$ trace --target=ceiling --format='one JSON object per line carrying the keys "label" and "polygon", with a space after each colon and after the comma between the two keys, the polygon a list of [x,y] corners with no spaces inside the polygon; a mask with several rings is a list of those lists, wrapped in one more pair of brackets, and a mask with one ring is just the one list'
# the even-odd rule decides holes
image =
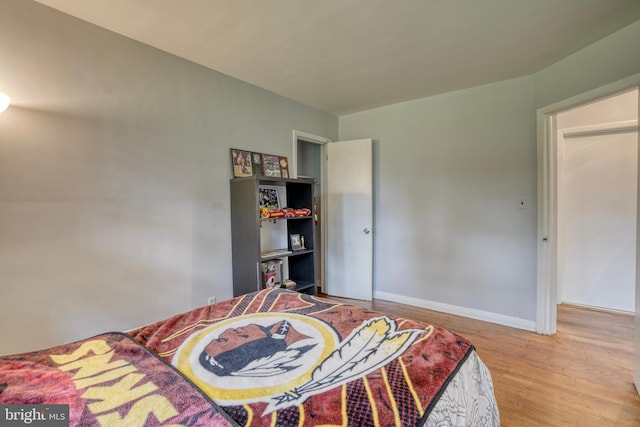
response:
{"label": "ceiling", "polygon": [[531,74],[640,19],[640,0],[270,0],[35,0],[64,12],[157,48],[329,113],[340,115]]}

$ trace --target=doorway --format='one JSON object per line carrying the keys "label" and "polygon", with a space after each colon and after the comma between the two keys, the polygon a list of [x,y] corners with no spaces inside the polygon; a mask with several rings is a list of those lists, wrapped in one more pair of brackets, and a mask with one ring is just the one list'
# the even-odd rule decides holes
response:
{"label": "doorway", "polygon": [[556,114],[557,202],[557,302],[633,313],[635,309],[637,192],[638,146],[636,121],[638,100],[638,90],[632,90],[565,111]]}
{"label": "doorway", "polygon": [[[564,111],[621,93],[635,90],[637,94],[640,78],[638,74],[540,109],[537,112],[538,160],[538,216],[537,235],[538,239],[537,252],[538,265],[537,286],[536,332],[547,335],[556,334],[558,291],[557,285],[558,279],[558,227],[557,206],[558,200],[557,137],[557,114]],[[633,125],[637,128],[638,118],[637,114]]]}
{"label": "doorway", "polygon": [[316,217],[315,226],[315,238],[314,245],[319,254],[316,258],[315,272],[317,272],[316,283],[318,283],[322,292],[326,291],[325,285],[326,231],[323,226],[324,222],[323,204],[324,195],[323,188],[325,164],[324,162],[325,154],[325,144],[332,141],[326,138],[295,130],[293,132],[293,165],[292,178],[310,178],[315,181],[314,190],[314,209]]}
{"label": "doorway", "polygon": [[373,140],[365,139],[335,142],[328,139],[293,130],[293,146],[292,177],[296,178],[304,176],[315,180],[315,191],[314,206],[317,215],[316,226],[316,240],[319,244],[318,276],[315,278],[323,293],[330,293],[334,296],[371,300],[373,291],[373,233]]}

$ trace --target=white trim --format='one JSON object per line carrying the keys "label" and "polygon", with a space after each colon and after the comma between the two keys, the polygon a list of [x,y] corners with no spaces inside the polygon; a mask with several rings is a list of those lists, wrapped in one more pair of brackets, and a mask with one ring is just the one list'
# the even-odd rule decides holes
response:
{"label": "white trim", "polygon": [[[306,132],[300,131],[293,129],[293,140],[292,161],[290,162],[291,170],[291,178],[298,178],[297,167],[297,144],[298,140],[302,140],[308,142],[317,144],[322,145],[332,142],[332,140],[327,138],[311,134]],[[321,167],[324,172],[324,159],[321,159]],[[324,155],[323,151],[320,155]]]}
{"label": "white trim", "polygon": [[318,136],[307,132],[299,131],[294,129],[293,132],[296,140],[303,140],[314,143],[319,144],[324,144],[329,143],[334,141],[329,138]]}
{"label": "white trim", "polygon": [[543,334],[555,334],[557,324],[557,250],[558,246],[557,237],[557,213],[555,208],[557,201],[556,163],[557,159],[555,147],[557,134],[554,117],[556,113],[633,89],[640,86],[640,73],[618,81],[556,103],[537,110],[537,182],[538,188],[537,203],[538,207],[537,242],[537,287],[536,332]]}
{"label": "white trim", "polygon": [[557,302],[556,279],[557,275],[555,261],[557,256],[556,247],[557,225],[555,216],[550,213],[555,211],[557,195],[554,191],[556,187],[555,164],[556,160],[555,151],[555,115],[543,115],[539,111],[537,115],[538,133],[538,222],[537,237],[538,279],[536,317],[536,333],[548,335],[556,333],[557,313],[556,306]]}
{"label": "white trim", "polygon": [[575,303],[561,303],[563,306],[572,307],[599,312],[605,313],[609,313],[619,315],[635,316],[635,312],[602,307],[588,305]]}
{"label": "white trim", "polygon": [[[562,303],[563,293],[565,258],[565,232],[566,228],[565,215],[565,182],[564,178],[565,174],[565,162],[564,155],[565,137],[561,129],[555,129],[554,137],[551,141],[553,151],[557,157],[554,165],[552,165],[552,172],[556,178],[555,185],[551,191],[555,190],[555,205],[554,209],[555,225],[555,233],[556,239],[554,240],[555,258],[555,265],[556,305]],[[557,120],[557,114],[553,118]]]}
{"label": "white trim", "polygon": [[533,332],[537,329],[534,321],[524,319],[465,307],[436,302],[395,294],[379,291],[374,291],[374,299],[385,300],[427,309],[465,317],[501,325],[529,331]]}
{"label": "white trim", "polygon": [[637,118],[632,120],[629,120],[617,122],[582,126],[571,128],[567,128],[560,130],[565,138],[577,138],[591,136],[625,133],[638,131],[638,122]]}

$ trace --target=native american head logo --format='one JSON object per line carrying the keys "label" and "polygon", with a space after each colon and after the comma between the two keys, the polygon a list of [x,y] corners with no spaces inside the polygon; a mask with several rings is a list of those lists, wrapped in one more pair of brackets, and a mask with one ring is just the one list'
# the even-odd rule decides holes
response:
{"label": "native american head logo", "polygon": [[283,393],[308,381],[314,368],[334,350],[340,339],[336,331],[327,323],[317,318],[293,313],[253,313],[220,321],[190,335],[178,349],[172,360],[173,364],[210,396],[215,396],[218,403],[225,405],[233,405],[263,401],[275,393]]}
{"label": "native american head logo", "polygon": [[386,317],[379,317],[366,320],[354,328],[349,335],[341,339],[332,326],[318,318],[291,313],[255,313],[221,321],[193,334],[180,346],[173,359],[173,364],[210,396],[214,396],[220,405],[236,405],[255,402],[266,402],[265,414],[302,403],[311,396],[334,388],[375,371],[403,354],[408,347],[425,331],[414,329],[399,330],[396,321]]}
{"label": "native american head logo", "polygon": [[302,345],[296,346],[298,342],[311,338],[297,331],[288,320],[283,320],[272,325],[264,326],[255,323],[240,327],[227,329],[209,343],[200,354],[199,361],[202,366],[209,371],[219,376],[265,377],[284,373],[300,367],[300,358],[317,344]]}

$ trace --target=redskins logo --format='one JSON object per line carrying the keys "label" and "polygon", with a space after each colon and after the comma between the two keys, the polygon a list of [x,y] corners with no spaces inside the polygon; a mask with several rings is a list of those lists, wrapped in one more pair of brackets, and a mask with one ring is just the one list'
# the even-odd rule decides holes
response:
{"label": "redskins logo", "polygon": [[222,321],[191,335],[180,347],[174,357],[173,364],[217,402],[224,406],[258,402],[269,402],[264,414],[280,409],[300,404],[310,397],[351,381],[382,367],[401,355],[425,331],[414,329],[398,331],[396,321],[386,317],[379,317],[367,320],[357,327],[342,342],[331,326],[317,318],[289,313],[256,313]]}
{"label": "redskins logo", "polygon": [[192,335],[181,345],[173,359],[173,364],[222,405],[234,405],[266,400],[275,394],[283,393],[304,383],[310,379],[312,370],[336,348],[339,338],[331,326],[316,318],[288,313],[256,313],[219,322]]}

